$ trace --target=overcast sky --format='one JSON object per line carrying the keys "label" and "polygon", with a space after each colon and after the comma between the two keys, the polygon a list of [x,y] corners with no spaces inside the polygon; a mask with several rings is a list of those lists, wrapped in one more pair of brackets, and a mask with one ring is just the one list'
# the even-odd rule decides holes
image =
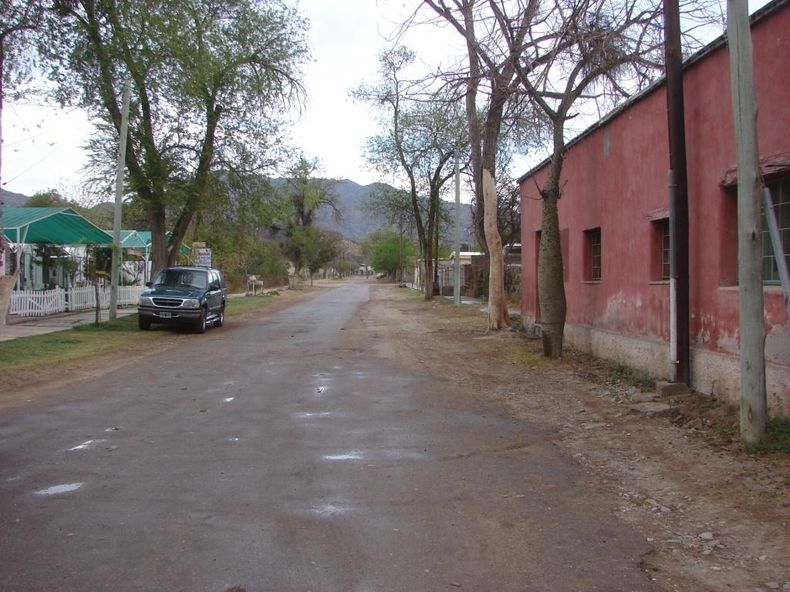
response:
{"label": "overcast sky", "polygon": [[[364,106],[351,100],[347,91],[364,81],[373,81],[377,77],[379,52],[390,45],[395,26],[418,2],[414,0],[299,0],[302,12],[311,22],[310,40],[314,60],[305,69],[308,102],[301,118],[292,128],[292,141],[309,157],[317,157],[321,162],[322,175],[335,178],[346,178],[361,184],[388,180],[366,167],[362,153],[366,138],[376,132],[374,115]],[[63,111],[6,101],[3,115],[3,134],[2,177],[4,189],[29,195],[49,188],[56,189],[69,198],[78,197],[85,154],[82,148],[93,129],[83,112],[75,109]],[[428,33],[423,29],[409,37],[407,44],[431,62],[446,61],[460,42],[450,31]],[[768,0],[750,0],[751,12]]]}

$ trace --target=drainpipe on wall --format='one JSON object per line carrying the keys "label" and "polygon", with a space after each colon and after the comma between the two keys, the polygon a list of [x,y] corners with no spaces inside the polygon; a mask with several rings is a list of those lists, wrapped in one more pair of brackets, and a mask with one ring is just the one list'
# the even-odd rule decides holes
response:
{"label": "drainpipe on wall", "polygon": [[673,382],[690,384],[689,355],[689,274],[688,233],[688,198],[685,135],[682,60],[680,40],[679,0],[664,0],[666,93],[667,99],[670,167],[669,174],[670,250],[670,345],[671,373]]}

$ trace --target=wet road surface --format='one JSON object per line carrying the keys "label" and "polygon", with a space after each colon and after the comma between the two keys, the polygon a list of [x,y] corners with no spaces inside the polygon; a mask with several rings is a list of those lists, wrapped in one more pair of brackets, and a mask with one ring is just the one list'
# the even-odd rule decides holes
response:
{"label": "wet road surface", "polygon": [[57,396],[0,414],[0,591],[168,590],[200,591],[347,592],[463,590],[488,591],[655,591],[638,564],[649,549],[643,539],[613,518],[611,505],[578,475],[574,463],[554,449],[542,427],[508,417],[503,411],[457,401],[439,377],[415,376],[363,348],[344,347],[343,335],[369,297],[369,285],[358,283],[327,290],[272,317],[189,337],[188,347],[170,349],[98,379],[64,388]]}

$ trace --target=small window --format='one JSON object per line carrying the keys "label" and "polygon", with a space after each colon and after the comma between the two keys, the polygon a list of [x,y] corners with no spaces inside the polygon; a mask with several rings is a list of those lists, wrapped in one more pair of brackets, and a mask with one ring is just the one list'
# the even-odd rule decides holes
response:
{"label": "small window", "polygon": [[669,218],[662,218],[651,221],[651,281],[668,281],[670,278],[670,241]]}
{"label": "small window", "polygon": [[[784,255],[786,261],[790,266],[790,177],[785,177],[767,184],[767,188],[770,190]],[[767,220],[763,217],[763,278],[765,284],[780,284],[780,279],[776,259],[768,227]]]}
{"label": "small window", "polygon": [[585,273],[584,277],[585,281],[590,281],[594,282],[601,281],[602,277],[602,263],[601,232],[601,228],[595,228],[584,231],[584,249]]}

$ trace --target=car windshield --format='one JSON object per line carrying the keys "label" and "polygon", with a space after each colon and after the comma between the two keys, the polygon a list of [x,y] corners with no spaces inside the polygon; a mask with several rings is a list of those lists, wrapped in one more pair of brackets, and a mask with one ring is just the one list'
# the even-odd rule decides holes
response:
{"label": "car windshield", "polygon": [[166,269],[158,274],[154,283],[155,286],[189,286],[202,289],[205,289],[207,285],[207,273],[194,270]]}

